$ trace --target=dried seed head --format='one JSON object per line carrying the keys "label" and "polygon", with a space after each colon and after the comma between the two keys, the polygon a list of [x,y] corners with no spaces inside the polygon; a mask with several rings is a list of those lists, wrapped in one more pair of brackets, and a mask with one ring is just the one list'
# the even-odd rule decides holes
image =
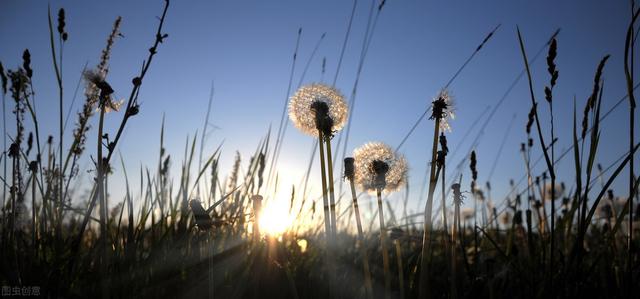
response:
{"label": "dried seed head", "polygon": [[454,204],[459,205],[460,205],[463,203],[464,197],[461,192],[460,187],[461,187],[459,183],[454,183],[451,188],[452,188],[454,195]]}
{"label": "dried seed head", "polygon": [[437,150],[436,162],[438,167],[442,167],[445,165],[446,159],[446,154],[443,150],[439,150],[438,152]]}
{"label": "dried seed head", "polygon": [[449,151],[447,144],[447,140],[445,135],[443,134],[445,133],[441,133],[439,139],[439,141],[441,149],[444,153],[446,155]]}
{"label": "dried seed head", "polygon": [[353,181],[355,173],[354,164],[354,158],[352,157],[348,157],[344,159],[344,177],[351,181]]}
{"label": "dried seed head", "polygon": [[8,79],[5,73],[4,68],[1,62],[0,63],[0,76],[2,87],[3,94],[6,94],[7,92],[7,87]]}
{"label": "dried seed head", "polygon": [[346,122],[348,114],[348,108],[343,96],[338,90],[330,86],[324,84],[314,83],[314,84],[303,86],[291,97],[288,108],[289,112],[289,116],[294,126],[304,133],[313,136],[318,136],[318,129],[324,130],[322,132],[328,135],[343,128]]}
{"label": "dried seed head", "polygon": [[38,170],[38,162],[36,161],[31,161],[29,164],[29,171],[33,172],[31,173],[36,173]]}
{"label": "dried seed head", "polygon": [[20,152],[20,145],[15,142],[11,144],[9,148],[8,155],[9,157],[18,158],[19,158]]}
{"label": "dried seed head", "polygon": [[536,107],[536,104],[532,105],[531,109],[528,115],[528,119],[526,127],[526,132],[528,136],[531,133],[531,129],[534,119]]}
{"label": "dried seed head", "polygon": [[521,225],[522,223],[522,211],[518,210],[515,214],[513,218],[513,223],[517,225]]}
{"label": "dried seed head", "polygon": [[476,166],[477,162],[476,157],[476,153],[474,149],[471,154],[470,161],[470,168],[472,175],[472,180],[475,181],[477,180],[477,175],[478,175]]}
{"label": "dried seed head", "polygon": [[378,160],[374,160],[369,166],[370,167],[369,172],[374,174],[374,183],[376,187],[376,188],[381,190],[385,188],[386,184],[386,174],[389,170],[389,166],[386,162]]}
{"label": "dried seed head", "polygon": [[450,93],[447,89],[442,89],[439,93],[432,101],[431,110],[431,114],[430,118],[439,121],[438,125],[440,126],[440,130],[444,132],[452,130],[449,124],[449,120],[455,118],[453,100],[453,98]]}
{"label": "dried seed head", "polygon": [[[549,94],[551,89],[555,86],[558,76],[558,72],[556,69],[555,59],[557,55],[557,40],[554,38],[552,38],[549,48],[547,59],[548,72],[551,76],[550,83],[551,87],[549,88],[545,88],[545,94],[547,89],[549,89]],[[550,94],[549,96],[546,101],[551,101],[551,100]]]}
{"label": "dried seed head", "polygon": [[407,162],[403,156],[395,153],[392,148],[385,144],[377,142],[372,142],[364,145],[354,151],[355,167],[355,182],[363,189],[367,191],[375,191],[379,188],[385,191],[390,192],[394,191],[404,184],[407,174]]}
{"label": "dried seed head", "polygon": [[26,72],[27,77],[30,78],[32,77],[33,73],[33,71],[30,66],[31,61],[31,57],[30,53],[28,49],[25,49],[23,53],[23,68]]}
{"label": "dried seed head", "polygon": [[68,37],[67,31],[66,33],[65,29],[66,24],[65,19],[65,10],[62,8],[61,7],[58,13],[58,25],[57,29],[63,41],[66,41]]}

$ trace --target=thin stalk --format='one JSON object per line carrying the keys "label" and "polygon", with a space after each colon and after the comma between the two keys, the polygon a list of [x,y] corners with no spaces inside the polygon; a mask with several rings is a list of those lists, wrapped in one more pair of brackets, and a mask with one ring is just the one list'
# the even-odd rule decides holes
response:
{"label": "thin stalk", "polygon": [[[550,289],[553,295],[554,288],[553,287],[554,263],[555,239],[555,186],[556,180],[554,164],[553,162],[551,165],[552,170],[551,173],[551,226],[550,259],[550,272],[549,279]],[[553,141],[555,137],[554,130],[554,118],[552,101],[549,101],[551,124],[551,140]],[[555,154],[554,147],[555,142],[551,142],[551,161],[555,161]]]}
{"label": "thin stalk", "polygon": [[349,179],[350,184],[353,203],[354,212],[356,220],[358,235],[358,239],[359,247],[361,251],[363,262],[365,284],[366,298],[373,298],[372,282],[369,263],[366,248],[364,242],[364,236],[359,208],[356,194],[355,185],[353,179]]}
{"label": "thin stalk", "polygon": [[380,239],[382,251],[383,261],[383,265],[385,285],[385,298],[388,299],[391,297],[390,291],[391,285],[391,278],[389,262],[389,257],[387,245],[386,243],[387,235],[384,219],[382,200],[381,194],[382,190],[381,188],[377,188],[377,198],[379,222],[380,226]]}
{"label": "thin stalk", "polygon": [[400,298],[406,298],[405,296],[404,275],[403,264],[402,255],[402,251],[400,241],[400,239],[396,239],[395,242],[395,247],[397,260],[398,270],[398,277],[400,292]]}
{"label": "thin stalk", "polygon": [[422,244],[420,269],[419,298],[427,298],[429,290],[428,284],[429,276],[427,253],[429,252],[431,240],[430,241],[431,235],[432,219],[431,215],[433,202],[433,195],[436,187],[437,179],[435,172],[436,168],[437,151],[439,136],[439,128],[440,116],[436,116],[434,123],[434,131],[432,147],[432,152],[430,174],[430,180],[428,198],[425,207],[423,244]]}
{"label": "thin stalk", "polygon": [[[2,154],[3,158],[3,180],[7,180],[7,154],[8,150],[7,145],[7,138],[6,113],[6,96],[4,91],[2,95],[2,100],[3,104],[2,109],[3,129],[4,133],[3,138],[3,147],[4,149]],[[3,189],[2,214],[3,220],[2,224],[4,224],[4,219],[6,219],[5,210],[6,200],[7,184],[3,182]]]}
{"label": "thin stalk", "polygon": [[329,203],[327,191],[326,174],[325,163],[324,142],[322,142],[323,134],[321,130],[318,130],[318,137],[321,142],[318,142],[320,157],[321,179],[322,192],[324,211],[325,233],[327,244],[329,244],[331,237],[331,223]]}
{"label": "thin stalk", "polygon": [[328,199],[326,178],[324,145],[323,138],[323,134],[322,130],[318,130],[318,136],[319,142],[318,142],[320,158],[321,178],[322,193],[323,199],[324,212],[325,234],[326,241],[327,247],[325,251],[325,260],[327,267],[327,274],[329,277],[329,297],[332,298],[334,294],[332,287],[333,287],[332,279],[333,279],[333,270],[330,251],[333,245],[332,240],[331,220],[330,215],[329,203]]}
{"label": "thin stalk", "polygon": [[633,72],[634,56],[634,51],[635,40],[633,39],[634,33],[634,26],[640,12],[640,9],[634,12],[634,5],[632,1],[632,8],[633,16],[627,32],[625,48],[625,57],[624,66],[627,90],[629,101],[629,184],[629,198],[628,202],[629,210],[629,234],[628,239],[627,282],[629,286],[628,295],[632,297],[633,282],[632,284],[633,276],[632,268],[633,254],[633,212],[634,208],[633,204],[634,186],[634,157],[633,153],[634,143],[635,111],[636,106],[635,97],[632,86],[634,82]]}
{"label": "thin stalk", "polygon": [[331,140],[330,136],[324,136],[324,142],[326,142],[327,168],[327,180],[329,192],[330,207],[331,225],[331,236],[333,244],[336,245],[337,239],[337,221],[335,207],[334,183],[333,174],[333,166],[331,146]]}
{"label": "thin stalk", "polygon": [[[105,173],[103,158],[103,150],[102,152],[103,145],[102,141],[104,125],[104,118],[106,103],[101,103],[98,130],[97,155],[97,189],[98,201],[100,204],[100,244],[101,242],[100,251],[102,253],[101,266],[101,289],[103,298],[109,298],[109,288],[106,281],[108,276],[108,267],[107,240],[107,228],[106,223],[107,219],[106,202],[104,186],[104,171]],[[101,99],[101,101],[106,101],[106,99]],[[63,189],[61,185],[59,189]]]}
{"label": "thin stalk", "polygon": [[443,231],[443,236],[445,248],[446,252],[448,252],[450,247],[449,241],[448,230],[447,212],[446,205],[446,193],[445,170],[445,165],[444,163],[441,167],[442,171],[441,170],[441,175],[442,183],[441,181],[442,201],[441,203],[442,207]]}
{"label": "thin stalk", "polygon": [[458,297],[457,292],[457,260],[458,236],[460,221],[460,204],[456,203],[454,207],[454,222],[452,228],[452,232],[451,236],[452,240],[452,245],[450,250],[451,254],[451,260],[450,264],[451,268],[451,281],[450,279],[451,291],[450,289],[452,299],[456,299]]}
{"label": "thin stalk", "polygon": [[[48,13],[49,34],[50,40],[50,46],[52,54],[53,64],[55,72],[57,82],[59,101],[59,148],[58,150],[60,167],[59,180],[58,184],[59,184],[58,192],[60,205],[62,205],[64,200],[63,187],[64,174],[62,171],[63,151],[63,120],[64,122],[63,113],[63,87],[62,80],[61,65],[62,61],[60,61],[60,66],[59,66],[56,58],[56,54],[54,41],[53,34],[53,29],[51,17],[50,7],[49,6]],[[62,213],[62,207],[58,210],[60,211],[58,217],[61,217]],[[61,223],[61,218],[57,220]],[[60,228],[57,232],[60,233]]]}
{"label": "thin stalk", "polygon": [[37,240],[37,234],[36,213],[36,182],[37,178],[35,170],[32,174],[31,178],[32,182],[32,217],[32,246],[35,253],[35,256],[37,256],[38,249]]}

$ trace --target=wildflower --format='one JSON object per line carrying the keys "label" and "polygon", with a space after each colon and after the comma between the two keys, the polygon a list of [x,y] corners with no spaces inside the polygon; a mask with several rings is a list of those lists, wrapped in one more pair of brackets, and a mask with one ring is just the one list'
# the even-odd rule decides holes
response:
{"label": "wildflower", "polygon": [[395,153],[392,148],[385,144],[378,142],[372,142],[364,145],[354,151],[355,167],[355,182],[365,190],[370,191],[375,191],[379,189],[389,192],[396,190],[405,182],[407,174],[407,163],[404,157]]}
{"label": "wildflower", "polygon": [[123,104],[125,99],[114,101],[111,95],[112,95],[114,91],[110,85],[105,81],[104,76],[101,75],[101,72],[92,70],[88,70],[84,72],[84,77],[87,82],[87,90],[94,95],[99,94],[100,103],[96,109],[100,109],[103,105],[105,109],[105,112],[118,111]]}
{"label": "wildflower", "polygon": [[338,90],[327,85],[317,83],[301,87],[291,98],[289,104],[289,116],[295,127],[304,133],[313,136],[318,136],[318,130],[323,130],[323,133],[329,135],[343,128],[347,120],[348,108],[343,96]]}
{"label": "wildflower", "polygon": [[433,99],[431,108],[432,112],[430,119],[434,119],[439,121],[440,130],[445,132],[448,131],[452,131],[448,121],[455,118],[454,110],[453,105],[453,98],[447,89],[442,89],[439,93],[437,97]]}

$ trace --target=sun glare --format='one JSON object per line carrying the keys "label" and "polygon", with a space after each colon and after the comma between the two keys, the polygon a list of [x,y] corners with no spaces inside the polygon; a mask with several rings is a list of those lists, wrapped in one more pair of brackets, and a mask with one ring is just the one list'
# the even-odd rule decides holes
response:
{"label": "sun glare", "polygon": [[277,236],[281,235],[290,227],[293,222],[293,217],[289,213],[288,201],[277,199],[271,202],[270,202],[263,208],[259,222],[260,229],[264,233],[273,236]]}

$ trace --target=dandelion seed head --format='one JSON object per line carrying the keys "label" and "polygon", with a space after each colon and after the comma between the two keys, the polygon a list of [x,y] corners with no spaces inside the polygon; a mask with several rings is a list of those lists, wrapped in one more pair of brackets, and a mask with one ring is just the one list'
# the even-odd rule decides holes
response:
{"label": "dandelion seed head", "polygon": [[455,119],[455,106],[453,97],[450,92],[446,89],[442,89],[437,96],[433,99],[431,107],[432,114],[430,119],[435,119],[439,121],[440,130],[443,132],[451,132],[451,127],[448,121]]}
{"label": "dandelion seed head", "polygon": [[329,121],[327,130],[331,132],[336,132],[343,128],[346,122],[348,113],[348,108],[343,96],[340,91],[330,86],[324,84],[314,83],[314,84],[303,86],[291,97],[288,108],[289,112],[289,116],[294,126],[304,133],[313,136],[318,136],[318,126],[316,113],[324,113],[329,119],[324,121]]}
{"label": "dandelion seed head", "polygon": [[403,185],[406,180],[408,166],[405,158],[401,155],[395,153],[391,147],[383,143],[377,142],[370,142],[358,148],[354,151],[355,167],[355,183],[366,191],[375,192],[379,187],[388,193],[396,190]]}

